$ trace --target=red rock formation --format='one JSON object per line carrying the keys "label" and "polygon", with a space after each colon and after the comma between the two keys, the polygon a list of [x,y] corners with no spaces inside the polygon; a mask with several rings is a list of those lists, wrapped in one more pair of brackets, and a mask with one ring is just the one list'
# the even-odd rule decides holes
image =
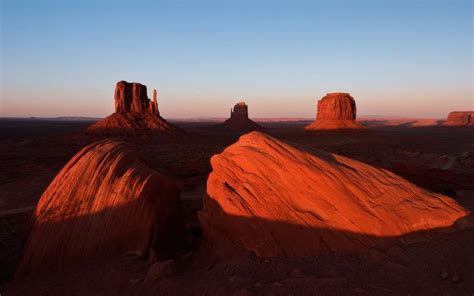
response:
{"label": "red rock formation", "polygon": [[349,129],[360,128],[363,126],[358,122],[356,120],[356,103],[352,96],[347,93],[329,93],[319,101],[318,100],[317,109],[316,121],[305,127],[305,129],[310,130],[339,129]]}
{"label": "red rock formation", "polygon": [[133,112],[140,113],[148,110],[148,106],[150,102],[147,96],[147,91],[146,86],[138,83],[130,83],[123,81],[119,81],[116,86],[115,97],[115,112]]}
{"label": "red rock formation", "polygon": [[220,245],[226,241],[232,245],[255,252],[258,256],[298,256],[315,255],[332,251],[352,253],[365,252],[370,248],[381,244],[384,239],[393,239],[410,233],[450,226],[459,218],[466,216],[469,212],[448,197],[426,191],[390,172],[348,158],[317,150],[310,154],[259,132],[252,132],[241,137],[238,142],[226,148],[224,152],[211,158],[212,171],[207,182],[207,195],[204,200],[204,206],[199,216],[204,235],[211,244]]}
{"label": "red rock formation", "polygon": [[179,247],[184,228],[182,224],[179,191],[174,181],[149,168],[140,161],[136,153],[123,142],[111,140],[104,140],[85,147],[72,158],[58,174],[41,197],[35,211],[32,230],[25,246],[22,258],[17,271],[18,275],[42,269],[54,269],[76,264],[99,257],[132,252],[138,255],[147,255],[150,247],[159,255]]}
{"label": "red rock formation", "polygon": [[151,105],[153,108],[152,112],[158,114],[159,116],[159,112],[157,100],[157,92],[155,88],[153,91],[153,104]]}
{"label": "red rock formation", "polygon": [[242,132],[246,132],[254,130],[260,130],[261,126],[249,119],[248,112],[248,106],[243,102],[238,102],[231,111],[230,118],[224,122],[223,126],[230,130],[235,131]]}
{"label": "red rock formation", "polygon": [[153,101],[147,97],[147,87],[139,83],[129,83],[125,81],[119,81],[116,86],[114,99],[115,101],[115,113],[92,125],[88,129],[88,131],[97,132],[110,132],[115,133],[120,132],[155,131],[169,131],[178,129],[161,117],[158,109],[158,105],[156,97],[156,89],[153,93]]}
{"label": "red rock formation", "polygon": [[474,111],[457,111],[449,113],[447,120],[444,124],[450,126],[474,126]]}
{"label": "red rock formation", "polygon": [[234,106],[233,111],[231,108],[231,118],[249,118],[248,115],[248,106],[244,103],[246,102],[239,102]]}

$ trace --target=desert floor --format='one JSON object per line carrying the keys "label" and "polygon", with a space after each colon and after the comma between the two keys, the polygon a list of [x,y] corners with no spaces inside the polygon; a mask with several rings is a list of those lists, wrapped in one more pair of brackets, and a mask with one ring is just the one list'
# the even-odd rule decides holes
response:
{"label": "desert floor", "polygon": [[[87,135],[82,132],[91,122],[87,121],[25,120],[1,119],[0,124],[0,243],[0,295],[83,295],[126,294],[191,295],[406,295],[474,295],[474,228],[436,230],[426,234],[424,239],[405,238],[398,244],[387,250],[372,249],[369,255],[353,256],[333,254],[308,258],[259,258],[250,253],[238,251],[223,255],[214,253],[203,243],[198,243],[177,261],[178,270],[175,275],[155,283],[143,283],[150,264],[145,260],[131,256],[105,258],[66,270],[30,275],[13,281],[12,277],[28,232],[30,219],[36,203],[45,189],[66,162],[84,146],[107,136],[105,135]],[[421,187],[451,196],[470,211],[474,211],[474,129],[436,126],[413,127],[405,124],[385,126],[379,122],[370,129],[352,132],[307,132],[302,129],[308,121],[262,123],[266,133],[307,150],[320,149],[342,155],[393,171]],[[187,133],[170,136],[143,135],[124,139],[134,145],[149,166],[174,178],[179,184],[188,225],[197,227],[196,213],[201,208],[202,198],[206,190],[206,180],[211,168],[209,162],[211,156],[220,152],[239,138],[238,134],[226,132],[209,122],[175,122]],[[463,223],[469,225],[473,219],[469,217]]]}

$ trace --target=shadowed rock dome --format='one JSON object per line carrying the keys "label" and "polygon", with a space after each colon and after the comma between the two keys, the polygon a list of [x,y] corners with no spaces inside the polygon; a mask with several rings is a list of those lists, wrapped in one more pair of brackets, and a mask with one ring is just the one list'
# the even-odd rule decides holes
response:
{"label": "shadowed rock dome", "polygon": [[356,104],[354,99],[350,94],[346,93],[337,92],[335,93],[329,93],[317,102],[317,109],[316,120],[304,128],[307,130],[340,129],[358,129],[364,127],[360,123],[356,121]]}
{"label": "shadowed rock dome", "polygon": [[470,213],[449,197],[429,192],[386,170],[377,168],[342,156],[317,150],[308,153],[260,132],[254,132],[241,136],[237,142],[211,158],[212,171],[207,179],[207,194],[204,200],[203,210],[198,213],[206,240],[218,246],[224,242],[253,252],[260,256],[310,256],[332,251],[352,253],[363,252],[382,243],[384,239],[437,228],[452,226],[454,222]]}
{"label": "shadowed rock dome", "polygon": [[136,153],[124,142],[113,140],[104,140],[85,147],[68,162],[54,179],[42,195],[35,210],[32,229],[22,255],[16,274],[32,272],[42,269],[55,269],[81,263],[97,257],[132,253],[142,256],[147,255],[150,247],[157,253],[167,255],[178,249],[181,244],[183,230],[179,190],[173,180],[151,169],[141,162]]}
{"label": "shadowed rock dome", "polygon": [[155,89],[153,92],[153,101],[147,97],[147,90],[146,86],[139,83],[129,83],[125,81],[119,81],[116,85],[114,98],[115,104],[115,112],[109,116],[88,127],[89,132],[129,133],[146,131],[157,132],[167,132],[179,130],[178,128],[168,122],[160,116],[157,99],[157,93]]}

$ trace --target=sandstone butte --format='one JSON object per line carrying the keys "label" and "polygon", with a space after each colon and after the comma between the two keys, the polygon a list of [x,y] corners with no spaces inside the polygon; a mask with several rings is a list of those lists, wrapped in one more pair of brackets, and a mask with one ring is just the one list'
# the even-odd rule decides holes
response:
{"label": "sandstone butte", "polygon": [[207,194],[204,200],[203,210],[198,214],[205,239],[210,245],[223,246],[248,250],[261,257],[282,256],[313,256],[328,252],[353,253],[364,253],[376,246],[387,246],[383,242],[406,234],[450,226],[470,213],[448,197],[426,191],[390,172],[348,158],[317,150],[308,153],[262,133],[254,132],[242,136],[236,143],[211,158],[212,171],[207,179]]}
{"label": "sandstone butte", "polygon": [[316,120],[304,128],[307,130],[326,130],[349,129],[358,129],[363,128],[363,125],[356,120],[356,105],[355,101],[351,95],[347,93],[335,92],[337,93],[329,93],[317,102],[317,109]]}
{"label": "sandstone butte", "polygon": [[454,126],[474,126],[474,111],[453,111],[455,112],[450,112],[446,121],[443,125]]}
{"label": "sandstone butte", "polygon": [[244,132],[248,132],[254,130],[259,130],[263,128],[255,122],[249,119],[248,110],[248,105],[244,102],[238,102],[233,109],[231,108],[230,118],[225,121],[222,125],[227,129],[233,131]]}
{"label": "sandstone butte", "polygon": [[109,116],[88,127],[87,132],[101,132],[122,133],[146,131],[165,132],[178,130],[178,128],[171,124],[161,117],[158,107],[156,90],[153,91],[153,101],[147,97],[147,90],[146,86],[139,83],[129,83],[125,81],[119,81],[116,85],[114,98],[115,102],[115,112]]}
{"label": "sandstone butte", "polygon": [[140,161],[137,155],[126,143],[115,140],[104,140],[85,147],[72,158],[58,174],[41,197],[34,213],[32,229],[24,249],[17,271],[17,275],[43,270],[59,269],[99,257],[132,253],[141,256],[147,256],[150,248],[157,254],[168,256],[181,245],[183,229],[179,191],[174,181],[149,168]]}

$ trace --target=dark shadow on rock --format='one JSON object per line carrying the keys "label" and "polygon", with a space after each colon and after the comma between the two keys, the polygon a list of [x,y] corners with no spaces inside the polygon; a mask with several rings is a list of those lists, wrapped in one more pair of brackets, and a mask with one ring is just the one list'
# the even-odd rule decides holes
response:
{"label": "dark shadow on rock", "polygon": [[474,220],[471,213],[457,220],[452,226],[443,228],[429,229],[407,233],[399,236],[376,236],[368,234],[336,229],[314,227],[302,224],[292,224],[282,221],[274,221],[259,217],[247,217],[231,215],[224,212],[220,205],[212,199],[204,198],[204,210],[198,213],[199,218],[203,232],[205,246],[218,256],[226,256],[238,250],[250,251],[261,257],[298,257],[317,256],[330,253],[341,254],[367,255],[373,250],[386,250],[395,245],[409,245],[420,242],[434,240],[441,235],[467,229],[474,229]]}
{"label": "dark shadow on rock", "polygon": [[143,222],[141,215],[143,206],[150,205],[139,201],[134,201],[123,205],[107,208],[101,211],[78,217],[57,217],[55,222],[36,223],[33,215],[31,232],[23,251],[22,257],[16,271],[17,278],[29,273],[35,272],[59,271],[74,266],[81,265],[99,258],[106,258],[128,254],[146,259],[149,255],[148,250],[152,248],[157,259],[164,260],[175,256],[185,251],[184,223],[181,210],[171,210],[161,211],[150,228],[148,222]]}

